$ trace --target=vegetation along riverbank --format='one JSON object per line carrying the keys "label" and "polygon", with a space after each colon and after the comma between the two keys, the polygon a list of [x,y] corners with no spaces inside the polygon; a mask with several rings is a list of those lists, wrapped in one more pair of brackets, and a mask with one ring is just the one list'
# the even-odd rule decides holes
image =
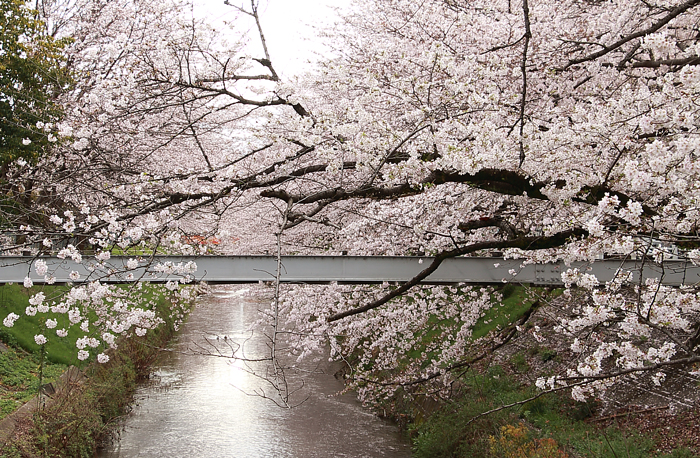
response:
{"label": "vegetation along riverbank", "polygon": [[[119,340],[103,353],[109,356],[107,363],[99,363],[92,358],[82,361],[77,358],[76,342],[79,337],[69,335],[61,339],[51,338],[44,346],[37,345],[33,337],[39,332],[45,331],[45,324],[27,319],[19,320],[15,326],[1,328],[0,337],[5,346],[0,354],[0,428],[5,441],[0,452],[1,457],[92,457],[100,442],[108,439],[119,419],[127,411],[138,380],[148,376],[150,366],[162,348],[174,334],[192,304],[194,287],[183,287],[177,292],[145,285],[142,297],[143,306],[155,312],[162,322],[159,326],[144,333]],[[5,314],[24,308],[29,298],[39,292],[38,288],[25,288],[20,285],[5,285],[0,288],[0,306]],[[42,288],[47,296],[60,293],[61,286]],[[39,387],[43,387],[41,396],[37,398]],[[63,372],[65,380],[56,381]]]}
{"label": "vegetation along riverbank", "polygon": [[[394,395],[375,406],[381,414],[391,417],[405,428],[413,444],[413,456],[417,458],[456,457],[564,458],[585,457],[672,457],[676,458],[700,456],[700,415],[694,406],[698,405],[697,381],[685,381],[680,373],[672,374],[658,387],[644,379],[610,391],[607,398],[577,402],[566,392],[544,394],[535,385],[533,374],[557,374],[574,356],[565,346],[557,342],[555,329],[558,318],[577,298],[541,288],[516,287],[511,285],[503,288],[499,306],[489,309],[474,328],[472,337],[478,348],[469,364],[445,379],[444,389],[427,389],[419,383],[407,383],[397,389]],[[427,332],[421,348],[413,348],[413,356],[418,357],[434,344],[433,336]],[[513,333],[517,326],[522,332]]]}

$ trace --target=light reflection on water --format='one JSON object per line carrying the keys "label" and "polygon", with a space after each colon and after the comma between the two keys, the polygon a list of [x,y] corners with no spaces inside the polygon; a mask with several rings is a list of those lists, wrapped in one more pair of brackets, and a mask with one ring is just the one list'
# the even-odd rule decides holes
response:
{"label": "light reflection on water", "polygon": [[[271,402],[249,394],[265,385],[262,381],[244,370],[244,364],[221,358],[193,355],[186,352],[196,342],[202,344],[204,335],[216,343],[216,336],[228,336],[236,342],[250,337],[249,324],[254,322],[259,304],[248,301],[237,291],[221,287],[201,299],[178,336],[172,351],[162,358],[151,379],[138,389],[135,408],[126,421],[120,440],[110,449],[97,454],[98,458],[166,457],[211,458],[243,458],[276,457],[284,458],[373,457],[402,458],[410,456],[410,450],[394,426],[365,411],[351,395],[335,396],[344,386],[329,373],[306,377],[305,394],[310,397],[300,406],[290,409],[280,408]],[[247,357],[264,355],[265,341],[251,338],[245,346]]]}

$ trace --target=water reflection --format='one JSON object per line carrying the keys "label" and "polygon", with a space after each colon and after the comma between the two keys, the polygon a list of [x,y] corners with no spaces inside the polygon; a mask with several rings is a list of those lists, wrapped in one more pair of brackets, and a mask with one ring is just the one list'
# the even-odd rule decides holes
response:
{"label": "water reflection", "polygon": [[[96,456],[103,458],[164,457],[222,458],[295,457],[376,457],[401,458],[410,456],[409,448],[394,426],[377,418],[363,409],[351,395],[335,396],[343,387],[330,373],[306,377],[305,395],[309,397],[301,406],[291,409],[283,409],[266,400],[248,394],[265,387],[264,382],[247,372],[242,362],[235,362],[222,358],[198,356],[184,352],[195,342],[202,343],[202,335],[214,340],[219,335],[243,340],[250,337],[249,324],[255,320],[258,304],[247,300],[235,290],[221,287],[202,299],[179,334],[172,351],[163,358],[150,381],[139,388],[133,413],[127,420],[119,442]],[[264,354],[265,340],[254,338],[245,343],[246,357],[258,352]]]}

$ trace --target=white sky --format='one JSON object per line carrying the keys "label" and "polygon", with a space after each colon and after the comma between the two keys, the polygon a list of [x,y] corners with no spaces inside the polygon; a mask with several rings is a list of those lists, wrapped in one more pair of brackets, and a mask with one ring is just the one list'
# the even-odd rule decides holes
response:
{"label": "white sky", "polygon": [[[314,53],[323,52],[323,47],[315,37],[314,25],[333,24],[337,17],[333,7],[344,8],[348,7],[350,0],[260,0],[260,18],[273,65],[278,72],[287,77],[304,70],[307,61],[316,59]],[[233,19],[236,14],[233,8],[224,4],[224,0],[196,0],[198,5],[202,5],[208,12],[220,20]],[[233,4],[245,6],[249,8],[250,0],[230,0]],[[252,19],[249,26],[254,27]],[[257,33],[250,37],[257,38]]]}

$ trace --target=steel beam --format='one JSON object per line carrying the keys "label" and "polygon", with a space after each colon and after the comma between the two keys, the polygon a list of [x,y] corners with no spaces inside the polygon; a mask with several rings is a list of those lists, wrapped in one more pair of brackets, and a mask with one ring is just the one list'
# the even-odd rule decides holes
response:
{"label": "steel beam", "polygon": [[[99,280],[108,283],[124,283],[140,280],[159,282],[180,279],[184,275],[162,270],[162,266],[177,267],[192,262],[198,266],[193,278],[213,283],[250,283],[274,280],[277,263],[275,256],[211,256],[189,257],[180,256],[128,257],[114,256],[103,264],[87,257],[79,263],[72,260],[53,257],[0,257],[0,283],[21,282],[28,276],[36,283],[45,283],[45,278],[36,273],[35,262],[40,259],[46,262],[49,274],[55,276],[55,283],[79,282]],[[660,265],[647,260],[642,271],[642,261],[601,260],[590,264],[576,263],[567,266],[562,263],[536,264],[524,264],[518,260],[467,257],[446,259],[425,283],[494,283],[511,282],[558,286],[562,284],[561,273],[570,268],[577,268],[582,272],[594,274],[601,283],[611,280],[619,269],[632,272],[633,280],[638,282],[641,270],[644,278],[655,277],[670,285],[693,284],[700,282],[700,268],[684,261],[668,261]],[[401,282],[409,280],[429,266],[433,259],[429,257],[359,256],[283,256],[281,281],[293,283],[323,283],[332,282],[355,283]],[[140,261],[136,269],[128,269],[128,262],[131,258]],[[71,280],[71,271],[79,274],[79,280]]]}

